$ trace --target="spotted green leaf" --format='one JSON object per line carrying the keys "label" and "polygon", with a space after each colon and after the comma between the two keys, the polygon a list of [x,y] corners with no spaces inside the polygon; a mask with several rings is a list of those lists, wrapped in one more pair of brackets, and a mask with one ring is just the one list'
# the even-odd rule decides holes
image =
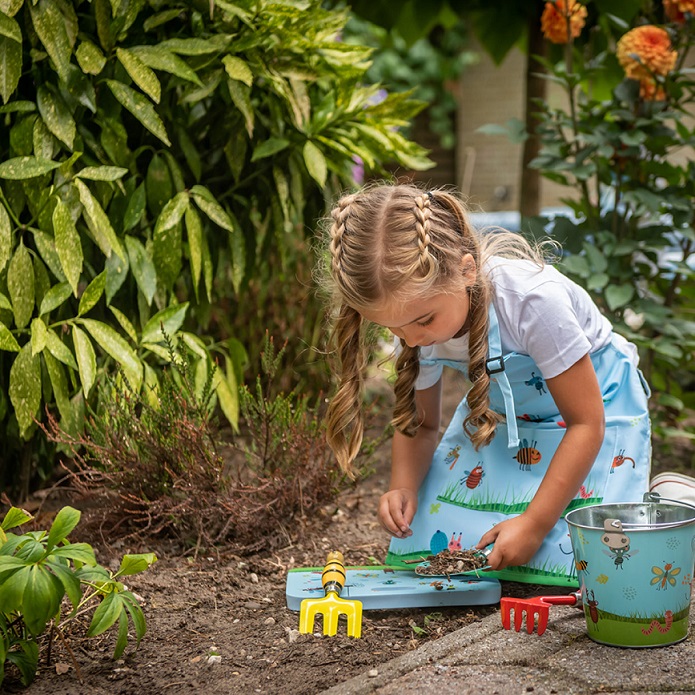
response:
{"label": "spotted green leaf", "polygon": [[131,321],[119,310],[113,306],[108,307],[133,343],[137,344],[138,340],[136,331]]}
{"label": "spotted green leaf", "polygon": [[125,245],[127,250],[131,270],[139,288],[147,302],[150,307],[155,294],[157,285],[157,273],[153,262],[150,255],[141,242],[136,237],[125,236]]}
{"label": "spotted green leaf", "polygon": [[83,265],[83,254],[80,236],[76,229],[73,219],[67,207],[62,201],[58,200],[52,216],[55,239],[55,247],[67,280],[76,298],[78,293],[78,287]]}
{"label": "spotted green leaf", "polygon": [[161,85],[156,75],[141,59],[138,55],[124,48],[116,48],[116,55],[119,61],[136,85],[154,101],[159,104],[161,96]]}
{"label": "spotted green leaf", "polygon": [[182,265],[182,225],[179,223],[166,229],[156,229],[153,238],[153,249],[152,254],[154,265],[157,271],[158,280],[167,288],[171,288],[176,281],[180,273]]}
{"label": "spotted green leaf", "polygon": [[189,67],[187,63],[172,52],[165,49],[159,46],[136,46],[128,49],[135,55],[146,65],[152,69],[159,70],[173,74],[183,79],[202,87],[202,83],[193,69]]}
{"label": "spotted green leaf", "polygon": [[16,340],[6,325],[0,320],[0,350],[11,352],[20,352],[20,347]]}
{"label": "spotted green leaf", "polygon": [[143,329],[141,339],[142,343],[156,343],[164,340],[164,334],[170,337],[175,335],[180,328],[184,320],[189,304],[185,303],[168,307],[154,315],[147,323]]}
{"label": "spotted green leaf", "polygon": [[223,228],[231,232],[235,231],[233,221],[208,189],[200,185],[194,185],[190,191],[193,198],[198,207],[214,222]]}
{"label": "spotted green leaf", "polygon": [[106,63],[106,59],[100,49],[91,41],[85,40],[80,43],[76,51],[77,62],[84,73],[94,75],[98,75],[103,69]]}
{"label": "spotted green leaf", "polygon": [[76,177],[97,181],[115,181],[121,178],[128,173],[128,169],[122,167],[112,166],[89,166],[82,169],[76,173]]}
{"label": "spotted green leaf", "polygon": [[191,56],[204,55],[224,51],[229,45],[232,39],[229,35],[213,35],[206,38],[169,39],[159,43],[159,46],[174,53]]}
{"label": "spotted green leaf", "polygon": [[74,184],[78,189],[80,200],[83,206],[85,219],[95,241],[104,254],[109,258],[113,251],[123,260],[125,256],[125,252],[114,230],[108,217],[99,202],[93,195],[88,187],[80,179],[75,179]]}
{"label": "spotted green leaf", "polygon": [[48,130],[58,139],[72,149],[74,140],[76,133],[76,124],[69,110],[61,96],[53,92],[42,84],[37,90],[37,106],[42,119]]}
{"label": "spotted green leaf", "polygon": [[178,224],[181,220],[189,204],[189,195],[187,191],[181,191],[169,201],[165,205],[157,219],[155,227],[155,234],[168,230]]}
{"label": "spotted green leaf", "polygon": [[49,352],[59,361],[75,370],[78,369],[75,359],[70,349],[63,343],[55,332],[50,328],[48,328],[46,346]]}
{"label": "spotted green leaf", "polygon": [[125,108],[148,130],[167,145],[171,145],[164,125],[151,102],[145,97],[133,89],[118,81],[114,80],[106,80],[106,83],[113,94],[119,102]]}
{"label": "spotted green leaf", "polygon": [[31,156],[22,156],[9,159],[0,164],[0,178],[15,180],[19,180],[28,179],[46,174],[50,171],[59,167],[60,163]]}
{"label": "spotted green leaf", "polygon": [[226,55],[222,60],[225,69],[230,78],[244,83],[249,87],[251,87],[253,83],[253,74],[247,62],[237,56],[230,55]]}
{"label": "spotted green leaf", "polygon": [[48,290],[42,298],[39,311],[39,315],[42,316],[49,313],[63,304],[72,293],[72,290],[68,282],[63,282],[55,285]]}
{"label": "spotted green leaf", "polygon": [[71,406],[69,397],[67,380],[63,366],[48,351],[43,354],[44,360],[51,384],[55,401],[62,419],[65,423],[69,423],[73,418],[73,412]]}
{"label": "spotted green leaf", "polygon": [[41,376],[40,357],[32,355],[31,344],[27,343],[20,351],[14,361],[10,370],[9,387],[9,396],[17,418],[21,436],[26,438],[27,433],[33,424],[41,403]]}
{"label": "spotted green leaf", "polygon": [[202,248],[204,241],[203,231],[200,216],[194,208],[190,206],[185,210],[185,220],[189,251],[189,255],[193,285],[196,298],[198,298],[198,287],[200,280],[202,265],[202,259],[203,253]]}
{"label": "spotted green leaf", "polygon": [[78,316],[81,316],[89,312],[98,302],[104,292],[106,281],[106,271],[103,271],[93,279],[84,291],[80,299],[78,311]]}
{"label": "spotted green leaf", "polygon": [[22,61],[22,34],[18,22],[7,14],[4,5],[0,10],[0,94],[6,104],[16,88],[21,75]]}
{"label": "spotted green leaf", "polygon": [[122,366],[125,375],[132,387],[138,391],[142,382],[143,374],[142,364],[135,353],[125,340],[110,326],[99,321],[88,319],[81,319],[81,322],[96,342],[105,352]]}
{"label": "spotted green leaf", "polygon": [[87,334],[76,325],[73,325],[73,331],[72,333],[79,374],[85,397],[88,397],[96,378],[97,369],[96,356],[93,346]]}
{"label": "spotted green leaf", "polygon": [[51,0],[39,0],[35,3],[31,2],[26,3],[29,9],[33,26],[40,40],[54,64],[61,79],[67,81],[68,68],[72,51],[65,19],[59,8],[59,4]]}
{"label": "spotted green leaf", "polygon": [[32,352],[32,355],[40,354],[46,346],[47,340],[47,326],[41,318],[34,318],[31,323],[31,336],[30,340]]}
{"label": "spotted green leaf", "polygon": [[12,226],[10,218],[4,205],[0,202],[0,273],[4,268],[11,257],[12,247]]}
{"label": "spotted green leaf", "polygon": [[229,79],[228,82],[228,87],[230,95],[234,104],[239,110],[244,117],[246,130],[250,139],[253,135],[255,114],[250,95],[250,88],[241,82]]}
{"label": "spotted green leaf", "polygon": [[7,284],[11,302],[12,302],[15,324],[19,328],[24,328],[31,320],[35,302],[35,291],[33,265],[30,254],[21,240],[10,262],[7,274]]}

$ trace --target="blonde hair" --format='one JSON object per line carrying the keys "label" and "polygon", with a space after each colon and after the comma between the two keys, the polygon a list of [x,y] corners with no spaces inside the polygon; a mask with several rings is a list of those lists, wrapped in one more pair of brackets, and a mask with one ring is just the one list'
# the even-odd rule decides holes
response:
{"label": "blonde hair", "polygon": [[[488,309],[492,293],[490,282],[481,270],[487,258],[493,255],[537,260],[542,265],[542,256],[519,235],[499,230],[480,235],[470,226],[463,201],[444,188],[425,192],[413,184],[379,184],[342,197],[332,211],[321,268],[323,284],[331,291],[334,307],[331,339],[338,359],[339,385],[327,411],[327,439],[342,469],[349,473],[361,446],[364,428],[362,410],[364,375],[369,356],[366,322],[359,311],[447,292],[468,291],[470,299],[469,358],[468,377],[472,385],[467,396],[469,409],[462,426],[477,450],[490,442],[502,417],[490,408],[489,390],[490,378],[486,369],[488,354]],[[419,372],[419,347],[410,347],[401,340],[401,350],[396,360],[395,403],[392,423],[397,430],[408,436],[414,436],[420,423],[415,400],[415,385]],[[466,253],[473,257],[476,267],[476,281],[471,285],[464,281],[461,262]]]}

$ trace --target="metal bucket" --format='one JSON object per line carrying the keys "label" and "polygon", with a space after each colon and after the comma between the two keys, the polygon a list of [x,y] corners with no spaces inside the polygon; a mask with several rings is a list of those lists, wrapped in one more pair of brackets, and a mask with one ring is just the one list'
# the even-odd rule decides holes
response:
{"label": "metal bucket", "polygon": [[629,647],[652,647],[669,645],[683,640],[688,636],[689,616],[695,558],[695,507],[673,500],[666,500],[655,493],[646,493],[643,503],[594,505],[574,510],[566,515],[584,607],[588,635],[594,641],[612,646]]}

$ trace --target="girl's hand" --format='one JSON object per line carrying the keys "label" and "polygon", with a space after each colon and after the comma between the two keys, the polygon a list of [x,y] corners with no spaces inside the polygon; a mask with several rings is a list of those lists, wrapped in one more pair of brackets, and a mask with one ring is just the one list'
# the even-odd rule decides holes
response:
{"label": "girl's hand", "polygon": [[417,493],[407,488],[393,489],[384,494],[380,499],[378,515],[381,524],[389,533],[398,538],[406,538],[412,535],[410,524],[417,509]]}
{"label": "girl's hand", "polygon": [[496,525],[482,536],[476,548],[481,549],[494,542],[493,550],[488,557],[488,563],[493,570],[501,570],[509,566],[523,565],[529,561],[537,551],[546,535],[545,531],[523,515],[502,522]]}

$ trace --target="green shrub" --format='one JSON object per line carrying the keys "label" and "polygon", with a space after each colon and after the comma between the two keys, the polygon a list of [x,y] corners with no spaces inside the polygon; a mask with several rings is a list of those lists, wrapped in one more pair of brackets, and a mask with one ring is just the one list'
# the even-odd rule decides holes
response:
{"label": "green shrub", "polygon": [[[58,512],[49,531],[31,531],[18,535],[7,531],[30,521],[32,517],[21,509],[11,507],[0,525],[0,686],[4,680],[6,662],[18,667],[23,685],[28,685],[35,676],[39,655],[39,640],[50,626],[48,653],[50,655],[50,641],[55,634],[65,641],[64,630],[68,623],[86,612],[93,614],[86,636],[93,637],[105,632],[118,622],[118,632],[113,658],[119,659],[127,646],[129,625],[132,621],[138,645],[146,631],[145,617],[135,596],[118,579],[144,571],[157,560],[153,554],[124,555],[118,570],[114,573],[97,564],[92,547],[86,543],[70,543],[67,537],[80,521],[80,511],[66,506]],[[67,597],[73,609],[63,617],[63,600]],[[75,669],[79,674],[79,667],[70,649]]]}
{"label": "green shrub", "polygon": [[[162,329],[176,337],[180,331],[206,371],[214,358],[221,361],[213,391],[229,422],[236,427],[244,348],[254,357],[269,321],[266,309],[284,312],[291,306],[281,288],[297,284],[296,264],[308,255],[307,243],[328,197],[350,184],[354,156],[375,172],[387,160],[410,170],[429,166],[422,150],[397,132],[423,106],[404,92],[372,104],[378,86],[362,85],[370,50],[335,41],[346,20],[345,13],[324,11],[317,0],[230,0],[6,0],[0,4],[0,115],[4,123],[0,135],[0,420],[7,431],[2,450],[6,480],[28,490],[32,458],[40,448],[35,422],[45,406],[59,415],[61,426],[75,437],[84,425],[85,402],[103,370],[119,365],[134,390],[159,383],[159,367],[167,358]],[[300,311],[307,348],[318,344],[320,329],[317,309]],[[53,462],[46,455],[38,473],[47,474]]]}

